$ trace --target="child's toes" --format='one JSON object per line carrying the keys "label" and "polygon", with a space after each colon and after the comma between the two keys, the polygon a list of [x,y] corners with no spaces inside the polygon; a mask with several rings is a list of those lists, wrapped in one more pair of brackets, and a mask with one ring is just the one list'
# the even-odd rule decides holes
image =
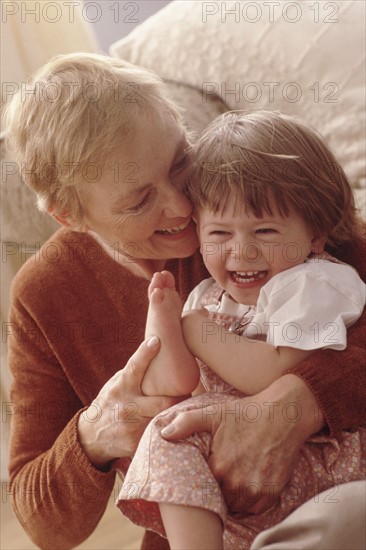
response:
{"label": "child's toes", "polygon": [[171,290],[175,290],[175,279],[172,273],[166,270],[160,272],[164,279],[164,285],[165,287],[170,289]]}

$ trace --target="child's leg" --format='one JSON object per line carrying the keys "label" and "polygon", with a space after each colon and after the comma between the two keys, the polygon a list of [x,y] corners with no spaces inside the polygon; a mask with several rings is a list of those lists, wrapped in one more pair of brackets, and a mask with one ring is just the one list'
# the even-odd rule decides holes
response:
{"label": "child's leg", "polygon": [[203,508],[184,506],[168,503],[158,503],[171,550],[221,550],[223,547],[223,529],[221,520],[218,515],[208,510]]}
{"label": "child's leg", "polygon": [[175,283],[173,275],[166,271],[154,275],[149,287],[149,307],[145,333],[145,337],[158,336],[161,342],[161,348],[157,356],[151,363],[142,383],[142,390],[145,395],[158,395],[181,396],[189,395],[197,387],[199,380],[199,371],[197,363],[185,344],[181,327],[182,302],[179,295],[175,288]]}

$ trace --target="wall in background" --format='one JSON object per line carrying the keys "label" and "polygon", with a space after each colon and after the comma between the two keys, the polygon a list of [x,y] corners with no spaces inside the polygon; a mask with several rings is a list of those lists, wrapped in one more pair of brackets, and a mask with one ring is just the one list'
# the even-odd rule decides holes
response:
{"label": "wall in background", "polygon": [[168,4],[171,0],[99,0],[95,1],[84,0],[84,6],[83,11],[84,17],[91,25],[98,41],[101,50],[107,53],[110,45],[130,33],[136,26]]}

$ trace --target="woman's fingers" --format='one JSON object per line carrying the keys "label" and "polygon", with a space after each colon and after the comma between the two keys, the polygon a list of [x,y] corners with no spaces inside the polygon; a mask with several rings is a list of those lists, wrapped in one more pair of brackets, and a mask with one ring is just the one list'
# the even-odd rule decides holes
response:
{"label": "woman's fingers", "polygon": [[[302,441],[298,441],[297,428],[291,423],[286,422],[281,414],[272,419],[268,417],[268,407],[263,405],[258,397],[256,403],[262,412],[256,423],[246,419],[243,413],[248,405],[252,404],[252,398],[241,398],[222,407],[214,400],[210,406],[179,413],[174,420],[160,432],[165,439],[172,441],[187,437],[195,432],[208,431],[212,434],[211,448],[208,464],[221,487],[224,498],[230,510],[238,514],[260,513],[271,507],[291,475],[297,454]],[[242,414],[231,414],[235,411]]]}
{"label": "woman's fingers", "polygon": [[215,429],[214,426],[213,418],[204,414],[202,409],[193,409],[195,410],[185,411],[181,413],[169,424],[161,431],[161,435],[168,440],[175,440],[188,437],[190,435],[195,432],[204,431],[209,431],[213,434]]}
{"label": "woman's fingers", "polygon": [[148,340],[144,341],[128,361],[126,365],[118,374],[123,375],[125,392],[129,390],[141,394],[141,384],[145,374],[152,360],[157,354],[160,348],[160,341],[155,335]]}
{"label": "woman's fingers", "polygon": [[80,417],[78,425],[80,442],[91,462],[98,467],[119,456],[129,456],[134,453],[140,438],[149,420],[164,409],[172,405],[176,401],[163,397],[146,397],[142,395],[141,384],[146,371],[152,359],[158,352],[160,348],[160,340],[154,337],[142,343],[124,367],[108,380],[90,406]]}
{"label": "woman's fingers", "polygon": [[172,406],[189,397],[189,396],[172,397],[160,396],[146,396],[142,394],[141,387],[142,381],[151,361],[156,355],[160,348],[160,341],[157,337],[153,336],[149,340],[145,340],[139,347],[134,354],[129,360],[125,368],[120,371],[121,379],[123,382],[123,391],[124,395],[129,394],[136,397],[136,402],[139,412],[140,418],[151,418]]}

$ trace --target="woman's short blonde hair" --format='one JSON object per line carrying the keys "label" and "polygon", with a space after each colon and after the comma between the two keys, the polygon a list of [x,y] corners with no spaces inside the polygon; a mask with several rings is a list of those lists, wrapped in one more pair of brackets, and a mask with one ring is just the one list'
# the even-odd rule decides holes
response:
{"label": "woman's short blonde hair", "polygon": [[54,57],[40,69],[12,99],[5,113],[5,129],[11,142],[25,182],[37,195],[38,206],[43,212],[51,209],[54,214],[68,214],[73,220],[82,221],[83,209],[80,198],[81,182],[95,180],[104,169],[110,157],[133,134],[135,117],[149,115],[161,121],[163,131],[165,124],[172,121],[183,127],[181,111],[169,98],[165,85],[159,77],[148,70],[111,57],[95,54],[79,53]]}
{"label": "woman's short blonde hair", "polygon": [[318,134],[299,121],[279,113],[263,111],[250,113],[231,111],[219,116],[207,128],[195,144],[193,152],[195,162],[188,184],[187,191],[196,209],[209,209],[214,212],[224,210],[228,200],[232,196],[258,217],[266,213],[272,214],[270,204],[275,204],[281,215],[286,217],[291,209],[295,210],[318,235],[327,237],[328,249],[332,250],[359,235],[360,225],[355,206],[352,189],[343,170],[333,154]]}

